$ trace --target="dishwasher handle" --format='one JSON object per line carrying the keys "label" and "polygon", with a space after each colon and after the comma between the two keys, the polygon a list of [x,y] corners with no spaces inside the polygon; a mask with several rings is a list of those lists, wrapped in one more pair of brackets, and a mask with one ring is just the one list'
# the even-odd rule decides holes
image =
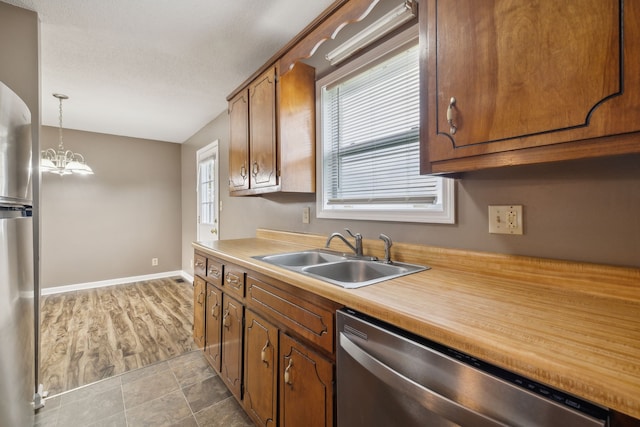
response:
{"label": "dishwasher handle", "polygon": [[364,368],[386,384],[403,393],[410,396],[415,400],[421,403],[423,407],[459,425],[472,425],[478,427],[507,427],[509,426],[471,409],[466,407],[436,392],[425,387],[391,368],[363,350],[349,339],[342,331],[339,338],[340,346],[357,362]]}

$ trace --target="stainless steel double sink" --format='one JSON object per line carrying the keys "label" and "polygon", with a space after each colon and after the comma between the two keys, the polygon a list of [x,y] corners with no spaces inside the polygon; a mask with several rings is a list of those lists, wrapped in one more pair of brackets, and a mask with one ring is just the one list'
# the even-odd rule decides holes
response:
{"label": "stainless steel double sink", "polygon": [[397,262],[387,263],[382,262],[373,257],[362,257],[321,249],[258,256],[252,258],[265,262],[346,288],[357,288],[425,270],[429,268],[424,266]]}

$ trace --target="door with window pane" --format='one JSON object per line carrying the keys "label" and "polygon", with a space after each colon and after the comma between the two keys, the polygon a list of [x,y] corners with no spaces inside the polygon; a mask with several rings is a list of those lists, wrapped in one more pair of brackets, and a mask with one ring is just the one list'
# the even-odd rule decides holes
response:
{"label": "door with window pane", "polygon": [[218,199],[219,195],[218,178],[218,143],[217,141],[197,151],[197,241],[218,240],[219,233],[218,212]]}

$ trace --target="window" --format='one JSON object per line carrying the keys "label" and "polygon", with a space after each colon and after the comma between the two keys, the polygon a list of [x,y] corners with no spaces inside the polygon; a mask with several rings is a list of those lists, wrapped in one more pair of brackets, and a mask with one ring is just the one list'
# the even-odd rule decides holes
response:
{"label": "window", "polygon": [[198,241],[211,240],[217,240],[219,235],[218,218],[218,207],[217,203],[219,190],[218,186],[218,140],[198,150],[196,154],[197,168],[197,231],[196,236]]}
{"label": "window", "polygon": [[439,177],[419,175],[419,139],[420,117],[419,94],[419,53],[416,29],[412,29],[381,45],[317,82],[318,98],[320,102],[319,114],[321,150],[320,158],[321,188],[317,211],[319,217],[397,221],[453,223],[454,184],[451,180]]}

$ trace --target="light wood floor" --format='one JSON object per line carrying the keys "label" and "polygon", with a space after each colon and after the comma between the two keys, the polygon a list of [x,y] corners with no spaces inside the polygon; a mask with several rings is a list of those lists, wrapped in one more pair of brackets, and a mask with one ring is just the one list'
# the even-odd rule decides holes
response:
{"label": "light wood floor", "polygon": [[41,381],[48,392],[52,395],[179,355],[195,348],[192,338],[193,304],[192,285],[177,277],[43,296],[41,308]]}

